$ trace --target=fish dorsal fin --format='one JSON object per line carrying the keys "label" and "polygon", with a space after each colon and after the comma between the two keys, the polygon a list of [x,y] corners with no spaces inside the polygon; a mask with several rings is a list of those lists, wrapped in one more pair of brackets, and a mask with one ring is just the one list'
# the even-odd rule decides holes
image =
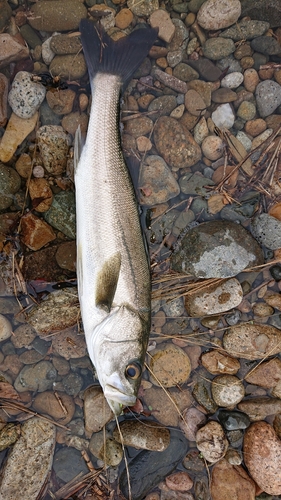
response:
{"label": "fish dorsal fin", "polygon": [[104,263],[102,267],[97,276],[96,297],[96,307],[98,307],[110,311],[114,297],[119,277],[121,264],[121,253],[117,252],[107,260]]}

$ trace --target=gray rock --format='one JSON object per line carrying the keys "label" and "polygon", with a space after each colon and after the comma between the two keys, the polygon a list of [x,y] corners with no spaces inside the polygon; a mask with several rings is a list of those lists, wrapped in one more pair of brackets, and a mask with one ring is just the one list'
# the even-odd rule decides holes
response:
{"label": "gray rock", "polygon": [[189,81],[198,79],[199,77],[199,73],[189,65],[184,63],[179,63],[175,68],[174,66],[173,74],[175,77],[185,82],[189,82]]}
{"label": "gray rock", "polygon": [[80,451],[77,450],[72,447],[67,447],[60,449],[56,452],[54,457],[53,468],[57,476],[64,482],[70,481],[81,472],[84,474],[88,473],[89,471],[83,458]]}
{"label": "gray rock", "polygon": [[[0,499],[13,500],[19,498],[32,500],[38,498],[47,478],[52,466],[53,455],[56,441],[56,430],[54,425],[38,417],[34,417],[23,423],[21,431],[21,436],[11,449],[6,462],[1,472],[0,487]],[[70,449],[67,449],[68,454]]]}
{"label": "gray rock", "polygon": [[249,16],[251,19],[265,21],[269,23],[271,28],[280,26],[281,4],[280,0],[241,0],[241,6],[242,8],[241,17]]}
{"label": "gray rock", "polygon": [[29,20],[30,25],[35,29],[50,32],[59,31],[66,31],[78,29],[80,20],[87,17],[87,10],[83,3],[76,0],[69,0],[66,2],[59,0],[53,0],[51,5],[48,1],[43,0],[33,5],[33,14]]}
{"label": "gray rock", "polygon": [[174,96],[169,95],[165,95],[154,99],[149,105],[148,110],[149,112],[154,111],[156,113],[151,115],[151,118],[155,120],[164,115],[168,115],[176,108],[177,104],[176,97]]}
{"label": "gray rock", "polygon": [[217,63],[217,67],[222,71],[227,71],[227,74],[234,72],[238,72],[242,73],[242,68],[239,61],[232,56],[234,55],[230,55],[230,56],[220,59]]}
{"label": "gray rock", "polygon": [[52,388],[57,376],[57,372],[52,363],[48,361],[41,361],[33,366],[26,365],[20,372],[14,383],[15,389],[19,392],[32,391],[43,392],[47,390]]}
{"label": "gray rock", "polygon": [[1,0],[0,5],[0,32],[2,33],[5,28],[7,25],[12,15],[12,10],[10,6],[6,0]]}
{"label": "gray rock", "polygon": [[252,40],[251,45],[252,49],[257,52],[267,55],[276,55],[281,53],[281,48],[278,42],[275,38],[268,36],[260,36]]}
{"label": "gray rock", "polygon": [[193,174],[191,173],[187,173],[179,179],[179,183],[181,190],[184,194],[206,196],[209,191],[207,190],[205,186],[214,185],[214,182],[208,178],[204,177],[198,173]]}
{"label": "gray rock", "polygon": [[281,247],[281,221],[265,213],[258,215],[254,218],[251,226],[251,230],[253,235],[259,242],[261,244],[272,250],[276,250]]}
{"label": "gray rock", "polygon": [[262,36],[268,30],[270,26],[268,22],[258,20],[254,19],[249,21],[245,20],[240,23],[237,23],[229,28],[222,32],[219,36],[225,38],[231,38],[234,42],[242,40],[240,39],[251,40],[257,37]]}
{"label": "gray rock", "polygon": [[16,75],[13,81],[11,89],[8,96],[8,100],[11,107],[14,113],[21,118],[28,118],[32,117],[39,108],[45,97],[46,92],[46,88],[41,84],[35,82],[31,80],[32,74],[25,71],[19,71]]}
{"label": "gray rock", "polygon": [[220,77],[222,72],[221,71],[213,62],[208,59],[204,57],[203,57],[196,60],[190,60],[189,59],[188,64],[198,72],[202,79],[207,80],[205,81],[212,82],[218,80]]}
{"label": "gray rock", "polygon": [[239,225],[228,221],[210,221],[212,222],[203,223],[194,228],[190,229],[183,238],[178,249],[174,251],[171,257],[171,269],[204,278],[218,277],[223,278],[234,276],[246,268],[263,263],[263,256],[260,248],[249,232]]}
{"label": "gray rock", "polygon": [[259,113],[262,118],[266,117],[273,113],[281,103],[281,87],[278,83],[271,80],[266,80],[259,83],[256,88],[256,100]]}
{"label": "gray rock", "polygon": [[162,307],[167,317],[180,317],[184,314],[185,310],[183,301],[183,297],[179,297],[169,301],[164,301]]}
{"label": "gray rock", "polygon": [[154,11],[159,9],[159,1],[157,0],[141,0],[136,2],[135,0],[128,0],[127,5],[128,3],[128,7],[135,15],[140,16],[148,16],[154,12]]}
{"label": "gray rock", "polygon": [[19,190],[21,183],[20,177],[15,169],[7,166],[0,162],[0,210],[3,210],[9,207],[14,201],[14,194]]}
{"label": "gray rock", "polygon": [[250,419],[245,413],[236,411],[220,410],[218,414],[218,418],[226,430],[232,431],[233,430],[246,429],[250,424]]}
{"label": "gray rock", "polygon": [[69,54],[76,54],[80,51],[82,47],[80,39],[78,37],[69,37],[68,35],[62,34],[56,34],[58,35],[53,35],[50,40],[50,48],[53,52],[53,53],[58,55]]}
{"label": "gray rock", "polygon": [[49,224],[62,232],[71,239],[75,239],[76,233],[76,225],[75,202],[75,197],[73,192],[67,191],[63,191],[55,195],[51,206],[49,210],[44,213],[44,218]]}
{"label": "gray rock", "polygon": [[217,38],[209,38],[202,47],[203,53],[205,57],[216,61],[228,56],[234,52],[236,47],[232,39],[224,38],[225,39]]}
{"label": "gray rock", "polygon": [[76,397],[79,393],[81,390],[83,386],[83,378],[77,373],[75,373],[71,372],[63,378],[63,381],[62,381],[65,391],[68,395]]}

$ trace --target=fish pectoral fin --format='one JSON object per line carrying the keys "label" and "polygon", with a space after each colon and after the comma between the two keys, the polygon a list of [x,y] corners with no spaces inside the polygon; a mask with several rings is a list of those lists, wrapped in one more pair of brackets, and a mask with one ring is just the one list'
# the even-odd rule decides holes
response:
{"label": "fish pectoral fin", "polygon": [[121,265],[121,254],[119,251],[103,263],[102,269],[99,272],[97,277],[96,298],[96,307],[109,310],[110,311],[116,290],[117,285],[119,277]]}
{"label": "fish pectoral fin", "polygon": [[80,158],[82,150],[84,146],[85,140],[83,136],[82,137],[81,129],[80,125],[79,125],[75,133],[74,142],[74,172],[76,173],[77,171]]}

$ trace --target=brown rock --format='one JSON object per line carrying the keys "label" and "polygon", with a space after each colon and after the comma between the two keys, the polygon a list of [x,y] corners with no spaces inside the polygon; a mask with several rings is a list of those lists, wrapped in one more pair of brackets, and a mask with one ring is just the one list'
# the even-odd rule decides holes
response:
{"label": "brown rock", "polygon": [[[265,118],[266,123],[268,128],[272,128],[274,131],[278,128],[280,127],[281,123],[281,115],[274,114]],[[280,136],[280,133],[279,134]]]}
{"label": "brown rock", "polygon": [[21,348],[23,347],[28,348],[28,346],[32,343],[35,338],[37,334],[35,330],[31,325],[27,324],[22,324],[15,329],[11,338],[11,340],[13,344],[16,348]]}
{"label": "brown rock", "polygon": [[135,119],[131,119],[126,122],[125,123],[125,132],[126,132],[136,138],[150,133],[153,127],[153,121],[149,118],[145,116],[141,116],[141,117]]}
{"label": "brown rock", "polygon": [[250,371],[245,377],[245,379],[248,383],[260,386],[266,388],[271,388],[276,386],[281,379],[281,360],[278,358],[274,358],[270,360],[258,365],[258,366]]}
{"label": "brown rock", "polygon": [[104,396],[101,387],[91,386],[86,389],[84,395],[84,407],[85,429],[86,438],[90,438],[93,432],[99,432],[113,417],[113,413],[108,404]]}
{"label": "brown rock", "polygon": [[35,216],[31,211],[21,218],[21,232],[20,232],[22,243],[31,249],[35,251],[40,249],[47,244],[55,239],[56,235],[51,227],[44,221]]}
{"label": "brown rock", "polygon": [[196,434],[196,439],[197,447],[202,453],[205,459],[209,462],[214,463],[223,458],[227,450],[229,445],[224,433],[222,426],[216,421],[209,421],[207,424],[199,429]]}
{"label": "brown rock", "polygon": [[222,165],[216,169],[212,177],[213,182],[216,184],[220,183],[224,177],[230,175],[226,181],[225,180],[224,185],[230,188],[236,187],[236,183],[238,178],[239,171],[235,166],[225,165],[227,166]]}
{"label": "brown rock", "polygon": [[281,331],[273,326],[269,325],[253,324],[240,324],[229,328],[223,337],[223,347],[228,353],[234,357],[239,358],[239,357],[252,360],[264,358],[268,356],[272,356],[279,353],[281,340]]}
{"label": "brown rock", "polygon": [[165,57],[167,54],[168,53],[168,49],[165,47],[164,47],[153,45],[150,50],[149,52],[149,56],[154,59],[157,59],[161,57]]}
{"label": "brown rock", "polygon": [[251,475],[262,491],[272,495],[277,495],[281,494],[281,477],[280,473],[281,465],[281,442],[275,433],[273,428],[266,422],[256,422],[249,427],[245,433],[243,450],[245,463]]}
{"label": "brown rock", "polygon": [[[78,334],[75,328],[68,328],[62,331],[58,334],[54,336],[52,342],[52,346],[56,353],[68,360],[70,359],[81,358],[87,354],[87,350],[84,336]],[[72,315],[66,320],[73,321],[73,312]]]}
{"label": "brown rock", "polygon": [[130,9],[126,8],[122,8],[116,16],[115,18],[115,22],[116,26],[120,29],[126,29],[132,23],[133,19],[133,14]]}
{"label": "brown rock", "polygon": [[225,500],[229,498],[235,498],[235,500],[255,500],[255,495],[256,489],[254,481],[249,477],[241,465],[232,465],[225,459],[223,459],[213,466],[212,472],[210,489],[211,489],[212,500]]}
{"label": "brown rock", "polygon": [[215,375],[224,374],[228,374],[233,375],[237,373],[240,367],[240,364],[238,360],[231,357],[218,351],[219,350],[215,350],[202,354],[201,360],[202,364],[210,373]]}
{"label": "brown rock", "polygon": [[185,97],[185,105],[188,112],[195,116],[201,116],[205,114],[206,110],[206,105],[203,99],[200,95],[199,93],[194,90],[191,89],[186,92]]}
{"label": "brown rock", "polygon": [[33,208],[38,212],[43,212],[47,211],[50,207],[52,203],[53,198],[53,194],[51,188],[47,179],[43,178],[31,178],[28,186]]}
{"label": "brown rock", "polygon": [[165,481],[168,488],[174,491],[187,491],[191,489],[193,485],[193,482],[187,472],[177,472],[175,473],[170,475],[166,477]]}
{"label": "brown rock", "polygon": [[238,409],[243,412],[247,414],[252,421],[257,421],[262,420],[271,415],[274,415],[281,412],[281,399],[273,398],[263,396],[261,397],[254,397],[250,399],[242,401],[238,404]]}
{"label": "brown rock", "polygon": [[236,100],[237,98],[237,93],[232,90],[228,88],[224,88],[222,87],[212,92],[211,97],[212,101],[219,104],[232,102]]}
{"label": "brown rock", "polygon": [[150,379],[153,384],[157,386],[171,387],[185,383],[190,375],[191,368],[190,361],[186,353],[180,348],[172,344],[167,344],[164,349],[160,349],[154,352],[152,357],[150,360]]}
{"label": "brown rock", "polygon": [[0,126],[3,127],[6,125],[8,114],[8,94],[9,82],[7,78],[4,74],[0,73]]}
{"label": "brown rock", "polygon": [[245,132],[253,137],[255,137],[259,135],[265,131],[267,127],[267,125],[266,121],[261,118],[257,118],[257,119],[247,121],[245,125]]}
{"label": "brown rock", "polygon": [[[279,310],[281,310],[281,294],[279,293],[273,293],[275,294],[268,295],[264,297],[265,302],[269,305]],[[271,213],[270,215],[272,215]]]}
{"label": "brown rock", "polygon": [[25,59],[29,57],[29,51],[28,47],[20,43],[13,37],[7,33],[2,33],[0,36],[0,69],[8,65],[12,62],[19,61]]}
{"label": "brown rock", "polygon": [[267,317],[273,314],[274,312],[274,308],[267,304],[263,302],[257,302],[252,307],[254,315],[261,318]]}
{"label": "brown rock", "polygon": [[79,126],[80,126],[82,136],[86,136],[86,134],[88,126],[88,121],[89,119],[87,114],[83,113],[81,113],[77,111],[77,112],[70,113],[63,117],[62,121],[61,122],[64,129],[74,137],[75,133]]}
{"label": "brown rock", "polygon": [[73,106],[74,100],[76,95],[74,91],[70,89],[63,90],[59,90],[59,92],[48,91],[46,94],[46,99],[49,106],[54,112],[59,115],[63,115],[71,113]]}
{"label": "brown rock", "polygon": [[174,90],[179,93],[186,93],[187,91],[187,84],[181,80],[174,76],[170,75],[167,73],[157,68],[154,70],[154,74],[157,79],[162,82],[165,86],[170,88]]}
{"label": "brown rock", "polygon": [[259,76],[257,72],[254,68],[249,68],[245,70],[244,75],[244,86],[247,91],[251,92],[255,92],[256,87],[258,84],[260,80],[259,81]]}
{"label": "brown rock", "polygon": [[75,409],[75,404],[71,396],[68,395],[63,392],[57,392],[57,398],[53,391],[46,391],[36,395],[35,400],[34,398],[33,408],[40,413],[46,414],[52,417],[56,421],[64,425],[71,421],[73,417]]}
{"label": "brown rock", "polygon": [[193,399],[188,389],[182,389],[180,390],[176,388],[168,389],[164,392],[162,388],[152,387],[144,391],[144,399],[147,406],[152,408],[151,413],[157,420],[157,421],[166,426],[171,426],[178,427],[178,411],[182,412],[186,408],[191,406]]}
{"label": "brown rock", "polygon": [[36,112],[31,118],[23,119],[12,113],[1,141],[0,146],[0,161],[6,163],[11,159],[17,148],[24,140],[34,129],[37,123],[38,119],[38,112]]}
{"label": "brown rock", "polygon": [[76,270],[76,242],[74,241],[71,241],[60,244],[57,250],[55,257],[58,264],[62,269],[66,269],[75,272]]}
{"label": "brown rock", "polygon": [[30,175],[32,167],[32,161],[30,156],[26,153],[22,153],[18,159],[15,166],[17,171],[20,176],[26,179],[28,179]]}
{"label": "brown rock", "polygon": [[173,24],[169,14],[166,10],[158,9],[153,12],[150,17],[150,23],[151,27],[160,29],[159,30],[158,35],[160,39],[164,40],[165,42],[170,43],[174,35],[175,31],[175,25]]}

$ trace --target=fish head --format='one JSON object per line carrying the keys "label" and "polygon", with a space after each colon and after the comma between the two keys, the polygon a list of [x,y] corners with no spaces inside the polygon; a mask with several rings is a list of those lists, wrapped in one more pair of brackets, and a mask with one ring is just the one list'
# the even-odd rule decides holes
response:
{"label": "fish head", "polygon": [[137,312],[126,306],[120,306],[112,309],[108,315],[95,329],[91,339],[91,346],[88,346],[89,353],[95,367],[100,384],[108,403],[115,415],[119,415],[122,411],[123,406],[132,406],[135,404],[142,373],[142,368],[146,351],[148,336],[148,321],[145,321]]}

